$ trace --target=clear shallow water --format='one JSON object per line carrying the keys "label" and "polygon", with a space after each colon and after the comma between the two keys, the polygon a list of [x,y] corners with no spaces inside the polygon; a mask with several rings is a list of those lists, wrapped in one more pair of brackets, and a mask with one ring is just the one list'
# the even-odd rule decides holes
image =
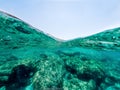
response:
{"label": "clear shallow water", "polygon": [[[42,60],[41,58],[45,59],[47,57],[51,57],[51,59],[46,62],[52,61],[51,60],[52,58],[56,59],[60,59],[60,63],[61,62],[67,63],[70,68],[73,68],[77,70],[78,70],[79,73],[82,73],[77,68],[85,67],[81,65],[83,64],[82,63],[89,66],[90,70],[89,73],[92,72],[91,74],[93,74],[90,78],[94,80],[94,79],[93,75],[95,74],[94,71],[95,69],[96,71],[99,70],[94,68],[96,67],[97,68],[98,63],[100,63],[100,64],[99,68],[103,70],[105,74],[104,79],[101,83],[101,85],[96,89],[91,89],[94,90],[120,90],[120,52],[118,51],[99,50],[94,49],[80,48],[77,47],[73,48],[65,48],[47,49],[43,49],[36,47],[38,48],[32,47],[34,48],[22,48],[13,50],[9,50],[3,51],[0,53],[1,61],[4,59],[4,62],[1,62],[1,67],[1,68],[5,66],[7,71],[7,67],[12,67],[9,65],[6,66],[7,63],[13,62],[13,64],[20,61],[20,60],[27,60],[32,59],[33,64],[34,66],[34,61],[39,62],[37,61]],[[29,86],[25,89],[28,90],[34,90],[33,86]],[[73,79],[75,78],[74,76],[75,74],[72,74],[73,72],[72,72],[68,70],[66,73],[70,73],[73,75]],[[90,67],[89,64],[85,64],[84,62],[89,62],[90,60]],[[46,73],[47,78],[48,77],[51,77],[49,72],[48,76]],[[85,72],[84,72],[82,77],[85,78],[89,78],[87,77],[83,77]],[[47,70],[45,69],[47,68],[51,68],[49,67],[47,67],[43,69]],[[54,68],[59,69],[58,67],[54,67]],[[91,70],[93,67],[93,71]],[[79,79],[81,80],[81,76]],[[85,82],[82,81],[84,84],[86,81]],[[66,59],[66,61],[63,60]],[[24,61],[25,64],[26,61]],[[84,86],[85,85],[81,86],[84,87]],[[51,63],[54,61],[50,62]],[[92,60],[92,65],[91,63]],[[67,83],[69,82],[68,80]],[[100,81],[95,81],[98,82]],[[83,90],[85,89],[80,89]],[[16,60],[17,58],[17,62]],[[72,66],[73,64],[74,66]],[[76,68],[74,68],[75,66]],[[46,70],[45,72],[47,72]],[[76,72],[76,76],[77,74]],[[83,74],[79,74],[81,75]],[[67,80],[66,78],[65,80]],[[77,81],[76,83],[78,83]],[[88,90],[90,90],[89,88]],[[69,77],[69,74],[68,75]]]}

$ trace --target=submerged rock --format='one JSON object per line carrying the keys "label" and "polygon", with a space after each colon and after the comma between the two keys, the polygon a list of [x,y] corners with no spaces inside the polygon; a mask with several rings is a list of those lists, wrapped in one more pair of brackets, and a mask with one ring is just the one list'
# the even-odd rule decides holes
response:
{"label": "submerged rock", "polygon": [[120,46],[119,38],[120,36],[119,31],[120,33],[120,28],[117,28],[103,32],[84,38],[80,38],[68,41],[60,41],[52,37],[47,35],[41,31],[31,26],[19,19],[9,14],[0,11],[0,67],[0,90],[52,90],[107,90],[119,90],[120,88],[120,68],[119,70],[120,62],[120,49],[119,44]]}
{"label": "submerged rock", "polygon": [[19,66],[14,67],[10,75],[9,75],[8,79],[6,83],[6,90],[19,90],[21,87],[23,89],[24,88],[32,83],[32,80],[31,80],[35,72],[34,68],[33,68],[29,66],[21,65],[17,65]]}

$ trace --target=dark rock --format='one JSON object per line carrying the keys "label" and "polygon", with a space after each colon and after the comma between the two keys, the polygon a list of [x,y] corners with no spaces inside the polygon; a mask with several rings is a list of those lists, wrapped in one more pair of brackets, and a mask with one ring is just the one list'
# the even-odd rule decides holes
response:
{"label": "dark rock", "polygon": [[8,81],[6,83],[6,90],[17,90],[22,87],[23,88],[24,88],[32,83],[32,78],[35,72],[34,68],[33,68],[29,66],[21,65],[17,65],[19,66],[14,67],[10,75],[9,76]]}
{"label": "dark rock", "polygon": [[27,30],[26,30],[20,26],[15,27],[17,30],[23,33],[27,34],[31,34],[31,32]]}

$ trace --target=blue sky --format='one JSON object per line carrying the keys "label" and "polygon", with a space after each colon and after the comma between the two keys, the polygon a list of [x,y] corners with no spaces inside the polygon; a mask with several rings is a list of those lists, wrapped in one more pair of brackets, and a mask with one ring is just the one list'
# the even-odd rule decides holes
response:
{"label": "blue sky", "polygon": [[45,32],[45,33],[49,33],[49,34],[54,36],[55,37],[66,40],[71,39],[73,39],[79,37],[83,37],[97,33],[102,31],[106,29],[110,29],[112,28],[119,27],[120,25],[120,0],[11,0],[1,0],[0,3],[0,9],[18,17],[19,18],[20,18],[26,22],[39,29]]}

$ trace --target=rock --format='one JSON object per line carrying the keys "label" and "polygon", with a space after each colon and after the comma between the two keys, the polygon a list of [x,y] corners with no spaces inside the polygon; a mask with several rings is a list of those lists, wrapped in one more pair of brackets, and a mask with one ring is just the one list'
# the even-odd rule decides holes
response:
{"label": "rock", "polygon": [[38,63],[37,67],[38,65],[38,71],[34,77],[34,90],[43,89],[53,89],[62,88],[62,82],[64,81],[62,81],[65,71],[64,64],[62,60],[56,55],[55,55],[52,53],[48,53],[43,56],[42,54],[42,57],[40,61],[36,63]]}
{"label": "rock", "polygon": [[110,86],[104,90],[119,90],[120,88],[120,87],[113,86]]}
{"label": "rock", "polygon": [[33,68],[29,66],[21,65],[16,66],[18,67],[14,67],[10,75],[9,76],[9,77],[6,83],[6,90],[19,90],[17,89],[23,88],[31,84],[32,82],[32,80],[31,80],[35,72],[34,68]]}
{"label": "rock", "polygon": [[101,65],[97,62],[93,60],[88,60],[84,61],[77,57],[74,57],[74,58],[66,60],[66,67],[67,71],[73,74],[76,74],[79,79],[81,80],[88,81],[92,79],[95,81],[97,86],[100,86],[101,82],[103,82],[105,78],[105,72],[103,67],[101,66],[103,65]]}
{"label": "rock", "polygon": [[75,90],[80,90],[78,89],[83,90],[96,90],[96,85],[94,81],[95,80],[90,80],[89,82],[83,81],[80,80],[76,78],[71,78],[73,79],[65,80],[64,79],[63,85],[63,89],[66,90],[70,90],[68,89]]}

